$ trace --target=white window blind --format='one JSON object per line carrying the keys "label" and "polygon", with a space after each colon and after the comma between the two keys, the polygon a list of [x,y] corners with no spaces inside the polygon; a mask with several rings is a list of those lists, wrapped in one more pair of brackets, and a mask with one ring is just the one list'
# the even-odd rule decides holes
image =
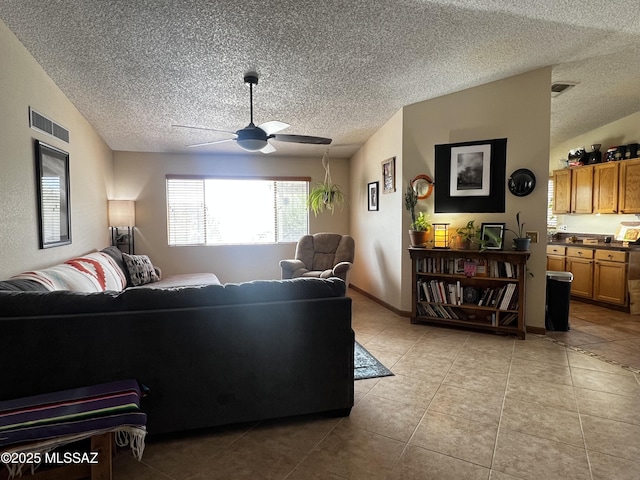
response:
{"label": "white window blind", "polygon": [[548,180],[548,197],[547,220],[547,230],[551,231],[555,231],[557,227],[557,216],[553,212],[554,187],[553,177]]}
{"label": "white window blind", "polygon": [[306,199],[308,195],[309,180],[291,179],[204,178],[189,178],[167,177],[168,233],[169,246],[184,245],[257,244],[287,242],[295,242],[303,235],[308,234],[308,212],[306,206]]}

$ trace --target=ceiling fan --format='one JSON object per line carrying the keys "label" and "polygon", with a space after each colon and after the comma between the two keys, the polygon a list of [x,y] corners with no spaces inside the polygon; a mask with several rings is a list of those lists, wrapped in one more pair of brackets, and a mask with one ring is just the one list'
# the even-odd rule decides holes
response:
{"label": "ceiling fan", "polygon": [[236,141],[241,148],[247,151],[254,152],[259,151],[263,153],[270,153],[276,150],[274,146],[269,143],[270,138],[277,141],[306,144],[329,145],[333,139],[313,136],[277,134],[277,132],[282,131],[291,125],[278,121],[270,121],[257,126],[253,122],[253,86],[258,84],[258,74],[251,72],[244,75],[244,82],[249,85],[250,101],[250,123],[245,127],[235,132],[210,128],[182,125],[172,125],[173,127],[193,129],[227,133],[233,135],[232,138],[188,145],[188,148],[210,145],[232,141]]}

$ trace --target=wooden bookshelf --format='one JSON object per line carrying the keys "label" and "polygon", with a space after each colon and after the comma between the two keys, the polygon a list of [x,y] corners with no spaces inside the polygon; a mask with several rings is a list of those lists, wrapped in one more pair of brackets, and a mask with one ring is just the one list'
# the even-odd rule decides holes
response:
{"label": "wooden bookshelf", "polygon": [[483,251],[421,248],[410,247],[409,251],[412,262],[412,323],[437,323],[492,331],[498,333],[515,335],[521,339],[525,339],[526,264],[531,252],[487,250]]}

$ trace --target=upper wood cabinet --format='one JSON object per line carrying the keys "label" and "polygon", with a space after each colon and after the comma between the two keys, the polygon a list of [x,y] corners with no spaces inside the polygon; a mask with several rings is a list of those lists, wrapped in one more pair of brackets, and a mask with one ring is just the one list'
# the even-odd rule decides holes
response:
{"label": "upper wood cabinet", "polygon": [[618,196],[619,174],[619,168],[620,162],[608,162],[594,165],[593,188],[593,213],[618,213]]}
{"label": "upper wood cabinet", "polygon": [[571,182],[571,213],[593,213],[593,190],[594,166],[585,166],[583,167],[576,167],[572,169]]}
{"label": "upper wood cabinet", "polygon": [[571,178],[572,170],[567,168],[568,169],[557,170],[553,172],[553,181],[554,185],[553,200],[553,213],[558,214],[565,214],[571,212]]}
{"label": "upper wood cabinet", "polygon": [[620,213],[628,214],[633,213],[640,213],[640,159],[634,160],[619,161],[619,174],[620,181],[618,207]]}

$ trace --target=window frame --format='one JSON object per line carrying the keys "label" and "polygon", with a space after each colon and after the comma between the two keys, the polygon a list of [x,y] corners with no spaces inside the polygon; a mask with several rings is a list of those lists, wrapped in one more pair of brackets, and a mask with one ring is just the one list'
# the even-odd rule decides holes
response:
{"label": "window frame", "polygon": [[[167,174],[165,177],[165,185],[167,228],[167,245],[170,247],[208,247],[231,246],[247,246],[254,245],[258,246],[271,245],[278,245],[296,243],[299,239],[293,240],[278,241],[278,226],[277,195],[274,193],[272,200],[275,226],[275,237],[272,241],[260,242],[253,241],[249,242],[231,242],[209,243],[206,237],[207,227],[206,212],[207,210],[206,189],[203,194],[204,202],[203,210],[205,217],[203,217],[205,237],[203,243],[171,243],[171,208],[169,196],[169,184],[171,180],[196,180],[205,182],[208,180],[226,180],[276,182],[306,182],[306,191],[305,202],[311,187],[312,178],[308,176],[254,175],[249,176],[237,175],[206,175],[184,174]],[[308,209],[305,204],[306,222],[306,235],[310,230],[310,218]]]}

